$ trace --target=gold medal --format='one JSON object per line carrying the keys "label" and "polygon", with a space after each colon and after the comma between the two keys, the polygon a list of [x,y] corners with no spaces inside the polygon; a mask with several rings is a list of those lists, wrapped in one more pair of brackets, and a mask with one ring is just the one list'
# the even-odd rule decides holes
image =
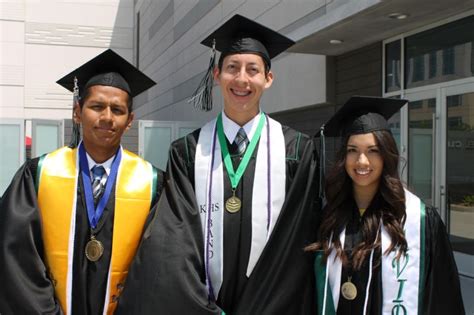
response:
{"label": "gold medal", "polygon": [[341,293],[344,298],[348,300],[353,300],[356,298],[357,294],[357,289],[355,285],[351,282],[351,278],[350,276],[346,282],[342,284],[341,289]]}
{"label": "gold medal", "polygon": [[241,208],[241,200],[237,197],[235,195],[235,189],[233,192],[233,196],[226,200],[225,206],[226,210],[230,213],[234,213],[238,212]]}
{"label": "gold medal", "polygon": [[103,253],[104,249],[104,248],[101,242],[95,239],[95,236],[92,235],[90,240],[87,243],[85,249],[85,254],[87,258],[89,260],[94,262],[100,259]]}

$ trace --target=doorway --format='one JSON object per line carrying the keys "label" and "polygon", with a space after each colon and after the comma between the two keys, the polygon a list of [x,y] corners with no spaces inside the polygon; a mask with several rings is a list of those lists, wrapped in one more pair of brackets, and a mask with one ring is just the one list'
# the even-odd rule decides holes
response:
{"label": "doorway", "polygon": [[474,309],[474,301],[466,295],[470,292],[474,292],[474,83],[472,79],[455,83],[451,82],[424,89],[406,93],[404,98],[409,100],[408,106],[402,110],[402,125],[406,126],[402,136],[402,153],[407,161],[407,171],[404,177],[410,189],[423,199],[436,208],[445,224],[451,241],[460,276],[464,302],[466,309]]}

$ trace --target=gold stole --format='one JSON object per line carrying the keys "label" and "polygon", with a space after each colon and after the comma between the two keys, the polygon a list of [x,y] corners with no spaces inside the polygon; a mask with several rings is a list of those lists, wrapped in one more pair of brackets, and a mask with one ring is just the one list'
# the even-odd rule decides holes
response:
{"label": "gold stole", "polygon": [[[74,247],[78,176],[79,171],[77,150],[65,147],[48,154],[40,164],[39,169],[38,201],[42,223],[42,232],[46,264],[50,276],[55,288],[55,293],[64,313],[69,315],[71,306],[72,282],[72,267]],[[104,308],[107,314],[113,314],[117,304],[117,298],[121,292],[131,262],[136,252],[142,233],[143,228],[150,209],[153,195],[153,183],[154,179],[152,165],[130,152],[123,150],[115,187],[115,204],[111,262]]]}

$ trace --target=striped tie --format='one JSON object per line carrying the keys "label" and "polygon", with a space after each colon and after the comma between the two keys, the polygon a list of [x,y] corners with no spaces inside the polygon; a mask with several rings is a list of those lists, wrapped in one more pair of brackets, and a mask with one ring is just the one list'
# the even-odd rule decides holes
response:
{"label": "striped tie", "polygon": [[240,128],[235,138],[234,142],[237,146],[238,150],[238,154],[241,155],[245,152],[248,143],[248,139],[245,130],[242,128]]}
{"label": "striped tie", "polygon": [[93,178],[92,185],[92,189],[94,200],[94,202],[96,205],[102,193],[105,186],[105,183],[108,177],[103,175],[106,174],[104,167],[99,165],[97,165],[92,168]]}

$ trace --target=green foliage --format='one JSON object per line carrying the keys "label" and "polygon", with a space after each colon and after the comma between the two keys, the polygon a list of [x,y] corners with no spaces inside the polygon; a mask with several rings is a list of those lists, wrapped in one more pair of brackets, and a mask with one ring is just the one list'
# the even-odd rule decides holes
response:
{"label": "green foliage", "polygon": [[463,202],[462,200],[463,205],[468,206],[474,206],[474,195],[465,195],[463,198]]}

